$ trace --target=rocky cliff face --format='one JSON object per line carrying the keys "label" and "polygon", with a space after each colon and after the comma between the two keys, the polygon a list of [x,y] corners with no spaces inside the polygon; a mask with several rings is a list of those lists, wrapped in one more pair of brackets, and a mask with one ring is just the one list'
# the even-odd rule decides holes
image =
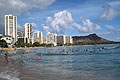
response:
{"label": "rocky cliff face", "polygon": [[73,43],[84,42],[111,42],[108,40],[104,39],[100,37],[95,34],[91,34],[87,36],[75,36],[71,37],[73,38]]}

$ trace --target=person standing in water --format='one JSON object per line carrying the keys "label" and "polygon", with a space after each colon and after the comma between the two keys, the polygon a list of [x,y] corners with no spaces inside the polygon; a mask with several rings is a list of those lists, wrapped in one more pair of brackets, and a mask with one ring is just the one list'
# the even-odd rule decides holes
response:
{"label": "person standing in water", "polygon": [[41,55],[42,56],[43,56],[42,52]]}
{"label": "person standing in water", "polygon": [[5,54],[5,59],[4,63],[7,63],[5,64],[9,63],[8,58],[8,54]]}

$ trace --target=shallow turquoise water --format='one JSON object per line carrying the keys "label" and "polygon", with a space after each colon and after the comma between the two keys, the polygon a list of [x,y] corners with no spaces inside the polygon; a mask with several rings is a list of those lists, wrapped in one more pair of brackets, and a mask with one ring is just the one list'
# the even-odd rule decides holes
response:
{"label": "shallow turquoise water", "polygon": [[[20,80],[60,80],[120,80],[120,63],[117,61],[120,60],[120,45],[100,45],[98,46],[86,46],[68,47],[63,47],[47,48],[43,48],[37,49],[39,48],[34,49],[20,50],[17,51],[18,54],[9,54],[9,60],[13,65],[14,63],[18,66],[13,68],[15,69],[14,70],[19,73],[17,76],[19,79]],[[41,58],[38,61],[34,60],[34,58]],[[20,64],[19,65],[17,64],[16,63],[16,62]],[[41,57],[41,53],[43,54]],[[11,74],[13,73],[9,71]],[[88,49],[87,50],[87,51],[84,50]]]}

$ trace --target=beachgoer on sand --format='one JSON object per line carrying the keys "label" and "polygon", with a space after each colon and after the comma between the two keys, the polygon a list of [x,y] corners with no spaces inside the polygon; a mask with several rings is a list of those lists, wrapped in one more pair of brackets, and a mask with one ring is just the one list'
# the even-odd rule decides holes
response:
{"label": "beachgoer on sand", "polygon": [[7,63],[5,64],[9,63],[8,58],[8,54],[5,54],[5,59],[4,63]]}

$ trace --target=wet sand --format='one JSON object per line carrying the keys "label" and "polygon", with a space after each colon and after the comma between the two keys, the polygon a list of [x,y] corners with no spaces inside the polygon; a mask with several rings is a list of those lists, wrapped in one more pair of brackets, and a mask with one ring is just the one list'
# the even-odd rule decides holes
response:
{"label": "wet sand", "polygon": [[[0,73],[5,71],[4,66],[5,68],[6,64],[4,64],[4,60],[3,56],[0,55]],[[8,80],[6,79],[0,78],[0,80]]]}

